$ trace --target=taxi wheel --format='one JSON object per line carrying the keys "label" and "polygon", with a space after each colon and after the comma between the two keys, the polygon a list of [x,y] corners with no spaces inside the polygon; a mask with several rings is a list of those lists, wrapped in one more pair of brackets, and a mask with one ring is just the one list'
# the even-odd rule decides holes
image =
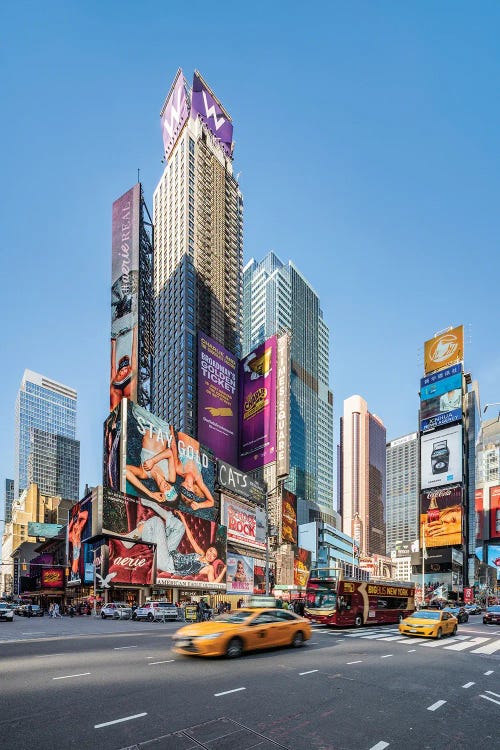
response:
{"label": "taxi wheel", "polygon": [[297,648],[302,646],[304,642],[304,636],[302,632],[303,631],[297,631],[294,635],[292,641],[292,647]]}
{"label": "taxi wheel", "polygon": [[226,649],[226,656],[229,658],[237,658],[241,656],[243,652],[243,644],[240,638],[232,638],[229,642]]}
{"label": "taxi wheel", "polygon": [[442,629],[440,628],[439,627],[436,634],[436,638],[437,640],[441,639],[442,635]]}

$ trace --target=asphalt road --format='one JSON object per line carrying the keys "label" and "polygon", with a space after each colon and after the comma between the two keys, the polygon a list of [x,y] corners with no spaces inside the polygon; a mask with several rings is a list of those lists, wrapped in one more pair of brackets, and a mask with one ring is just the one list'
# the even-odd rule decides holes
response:
{"label": "asphalt road", "polygon": [[457,637],[434,641],[400,637],[395,625],[344,631],[315,628],[311,642],[301,649],[284,649],[254,653],[237,660],[182,658],[171,651],[171,636],[179,624],[116,622],[85,617],[59,620],[15,618],[14,624],[0,623],[0,721],[2,744],[10,750],[66,748],[89,748],[159,750],[236,750],[289,748],[295,750],[462,750],[500,748],[500,627],[483,625],[479,616],[460,626]]}

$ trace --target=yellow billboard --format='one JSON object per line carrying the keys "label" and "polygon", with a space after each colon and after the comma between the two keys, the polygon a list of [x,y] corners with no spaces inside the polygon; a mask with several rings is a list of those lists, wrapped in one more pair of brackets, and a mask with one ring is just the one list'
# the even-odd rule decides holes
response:
{"label": "yellow billboard", "polygon": [[463,360],[464,347],[463,324],[438,335],[424,343],[424,367],[425,375],[440,370]]}

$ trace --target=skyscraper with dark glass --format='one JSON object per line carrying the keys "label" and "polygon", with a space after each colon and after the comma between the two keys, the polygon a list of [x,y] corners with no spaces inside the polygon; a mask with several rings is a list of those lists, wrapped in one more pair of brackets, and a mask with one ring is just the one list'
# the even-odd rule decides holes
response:
{"label": "skyscraper with dark glass", "polygon": [[66,499],[78,500],[79,494],[80,443],[76,439],[77,395],[75,390],[32,371],[25,370],[16,401],[15,446],[15,494],[16,498],[32,482],[37,483],[42,494],[53,495],[60,495]]}

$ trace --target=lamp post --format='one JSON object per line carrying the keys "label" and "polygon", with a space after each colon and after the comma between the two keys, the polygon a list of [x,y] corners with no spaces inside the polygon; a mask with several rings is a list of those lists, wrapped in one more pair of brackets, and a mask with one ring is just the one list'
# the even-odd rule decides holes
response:
{"label": "lamp post", "polygon": [[279,481],[277,485],[270,490],[266,490],[266,549],[265,572],[265,592],[266,596],[269,596],[269,565],[270,561],[269,556],[269,498],[275,491],[281,487],[281,481]]}
{"label": "lamp post", "polygon": [[425,561],[427,558],[427,554],[425,536],[426,525],[426,521],[423,521],[422,524],[422,584],[421,582],[422,590],[422,605],[426,604],[425,603]]}

